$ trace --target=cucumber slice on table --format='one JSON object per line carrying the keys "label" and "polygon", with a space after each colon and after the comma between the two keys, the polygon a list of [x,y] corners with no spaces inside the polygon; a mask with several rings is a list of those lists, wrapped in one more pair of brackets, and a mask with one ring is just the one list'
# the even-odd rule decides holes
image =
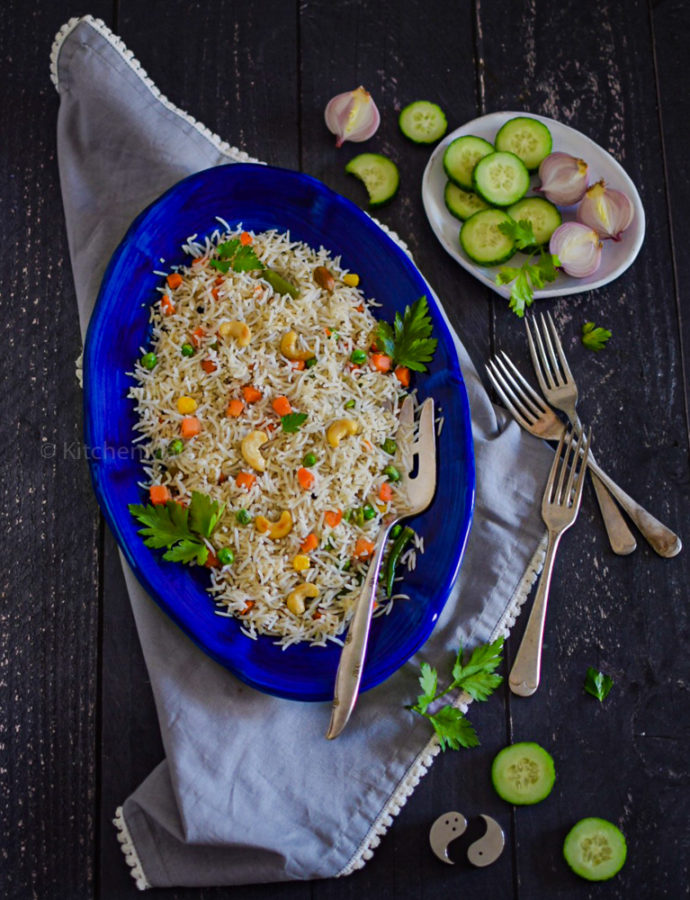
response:
{"label": "cucumber slice on table", "polygon": [[552,147],[552,136],[546,125],[539,121],[528,117],[516,117],[507,121],[498,132],[495,141],[496,150],[512,152],[519,157],[530,171],[536,170],[543,159],[551,153]]}
{"label": "cucumber slice on table", "polygon": [[546,798],[551,792],[555,779],[555,771],[553,758],[546,750],[536,743],[530,742],[521,742],[506,747],[498,753],[493,762],[491,774],[493,786],[499,795],[508,802],[517,805],[529,805],[537,803]]}
{"label": "cucumber slice on table", "polygon": [[371,206],[378,206],[390,200],[395,194],[399,185],[399,174],[398,169],[394,162],[383,155],[372,153],[364,153],[356,156],[348,162],[345,168],[346,172],[354,175],[364,183],[368,193]]}
{"label": "cucumber slice on table", "polygon": [[526,220],[531,224],[537,245],[546,244],[555,230],[563,223],[561,214],[554,204],[541,197],[529,197],[521,200],[507,209],[508,214],[517,222]]}
{"label": "cucumber slice on table", "polygon": [[490,208],[477,212],[465,221],[461,229],[459,239],[463,250],[472,261],[484,266],[491,266],[500,264],[510,258],[515,253],[515,240],[500,230],[499,226],[504,223],[510,224],[512,220],[504,210]]}
{"label": "cucumber slice on table", "polygon": [[452,182],[448,180],[444,192],[444,198],[445,204],[450,213],[457,218],[464,221],[478,211],[490,208],[488,204],[472,192],[465,191]]}
{"label": "cucumber slice on table", "polygon": [[529,173],[524,163],[515,154],[508,152],[495,152],[482,158],[475,166],[472,177],[474,189],[486,202],[498,206],[509,206],[515,203],[523,197],[530,186]]}
{"label": "cucumber slice on table", "polygon": [[426,101],[416,101],[405,107],[401,112],[399,118],[399,126],[403,134],[409,139],[416,143],[432,143],[439,139],[445,132],[447,128],[447,119],[441,108],[436,104]]}
{"label": "cucumber slice on table", "polygon": [[622,867],[627,857],[627,846],[624,835],[615,825],[604,819],[592,817],[580,820],[567,835],[563,847],[563,853],[567,863],[578,876],[591,881],[601,881],[611,879]]}
{"label": "cucumber slice on table", "polygon": [[471,135],[466,135],[456,139],[449,144],[444,153],[443,160],[444,169],[448,178],[460,187],[466,190],[473,190],[472,173],[480,159],[494,152],[494,148],[487,140]]}

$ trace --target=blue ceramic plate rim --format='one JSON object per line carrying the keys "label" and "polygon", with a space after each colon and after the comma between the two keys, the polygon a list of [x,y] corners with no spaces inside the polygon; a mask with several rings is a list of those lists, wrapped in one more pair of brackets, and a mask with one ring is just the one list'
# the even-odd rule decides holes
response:
{"label": "blue ceramic plate rim", "polygon": [[[392,675],[428,638],[448,597],[462,562],[473,515],[475,490],[475,470],[469,404],[452,337],[433,292],[405,252],[361,209],[311,176],[290,170],[248,163],[239,163],[203,170],[177,182],[141,212],[131,224],[107,266],[88,329],[84,351],[84,416],[85,442],[94,491],[109,526],[139,582],[172,620],[207,654],[246,683],[263,692],[294,700],[318,701],[331,699],[339,648],[330,642],[326,649],[299,643],[281,652],[309,654],[304,658],[316,663],[318,654],[326,654],[331,667],[323,672],[323,655],[308,685],[301,676],[293,680],[276,666],[247,658],[237,659],[217,634],[216,621],[239,631],[238,620],[217,616],[207,621],[207,611],[181,604],[166,589],[172,577],[172,570],[189,569],[162,561],[160,551],[150,551],[139,537],[129,541],[126,532],[132,533],[132,520],[111,471],[104,467],[104,455],[97,450],[107,446],[101,391],[108,373],[99,363],[100,351],[115,339],[107,334],[121,294],[113,279],[129,253],[135,252],[148,223],[156,212],[210,179],[224,189],[239,178],[271,179],[313,193],[318,203],[334,204],[338,214],[353,218],[362,235],[383,244],[393,263],[419,284],[420,293],[426,293],[434,321],[434,333],[444,347],[449,361],[448,368],[437,374],[453,386],[456,403],[453,413],[462,431],[462,446],[456,448],[466,476],[458,502],[461,513],[458,544],[442,585],[420,625],[398,653],[389,652],[379,660],[373,640],[362,678],[361,691],[370,689]],[[242,635],[243,639],[261,647],[271,663],[275,640],[263,635],[256,642]],[[252,229],[251,215],[226,217],[230,223],[241,222]],[[200,583],[199,590],[213,613],[217,608]],[[337,256],[337,237],[323,242]],[[166,266],[182,261],[181,245],[188,235],[179,234],[180,259],[166,262]],[[219,226],[211,215],[206,234]],[[151,271],[157,268],[158,256],[151,261]],[[151,290],[148,305],[157,297]],[[146,344],[147,336],[142,333],[140,344]],[[286,225],[294,239],[294,226]],[[209,632],[208,621],[214,625]]]}

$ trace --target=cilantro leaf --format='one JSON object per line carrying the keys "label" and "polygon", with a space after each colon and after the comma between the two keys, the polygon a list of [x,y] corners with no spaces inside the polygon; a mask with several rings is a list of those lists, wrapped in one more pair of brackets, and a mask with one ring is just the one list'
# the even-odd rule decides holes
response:
{"label": "cilantro leaf", "polygon": [[438,685],[437,671],[426,662],[421,664],[421,673],[419,679],[420,685],[424,693],[417,698],[417,706],[420,707],[421,711],[425,712],[435,697]]}
{"label": "cilantro leaf", "polygon": [[524,316],[525,309],[532,304],[534,299],[533,290],[543,288],[546,282],[553,282],[557,276],[558,258],[547,251],[542,250],[536,263],[531,261],[535,256],[530,256],[520,268],[504,266],[500,268],[495,280],[498,285],[514,282],[511,290],[509,306],[514,313],[520,317]]}
{"label": "cilantro leaf", "polygon": [[594,351],[598,351],[602,350],[612,335],[612,332],[602,327],[595,327],[594,322],[586,322],[582,328],[582,342],[585,347]]}
{"label": "cilantro leaf", "polygon": [[217,250],[219,258],[229,260],[233,257],[240,245],[239,238],[235,238],[218,245]]}
{"label": "cilantro leaf", "polygon": [[592,667],[588,667],[584,687],[585,691],[595,697],[601,702],[605,699],[611,689],[613,682],[612,678],[597,670]]}
{"label": "cilantro leaf", "polygon": [[171,561],[178,562],[204,564],[208,558],[209,550],[203,539],[210,537],[217,526],[226,506],[213,500],[207,495],[194,491],[189,508],[171,500],[164,504],[152,505],[130,504],[128,508],[131,514],[144,526],[137,532],[143,537],[145,545],[155,549],[167,548],[162,558]]}
{"label": "cilantro leaf", "polygon": [[395,353],[395,334],[391,325],[387,322],[379,320],[377,328],[376,340],[377,346],[383,353],[393,358]]}
{"label": "cilantro leaf", "polygon": [[426,296],[422,296],[410,306],[406,306],[403,316],[396,312],[393,326],[386,322],[378,322],[376,341],[381,350],[392,358],[395,364],[420,372],[426,371],[426,363],[430,362],[436,349],[438,340],[430,337],[433,328]]}
{"label": "cilantro leaf", "polygon": [[198,540],[192,538],[182,540],[164,554],[163,558],[169,561],[187,563],[196,562],[202,566],[207,560],[209,552],[205,544]]}
{"label": "cilantro leaf", "polygon": [[193,492],[191,502],[189,508],[189,522],[192,530],[205,537],[210,537],[217,525],[225,509],[225,505],[213,500],[207,495],[197,492]]}
{"label": "cilantro leaf", "polygon": [[193,537],[188,526],[188,509],[172,501],[168,501],[165,505],[148,505],[144,506],[132,504],[129,505],[129,510],[145,527],[137,532],[144,537],[144,543],[148,546],[154,548],[172,547],[179,540]]}
{"label": "cilantro leaf", "polygon": [[525,219],[518,221],[503,222],[498,225],[499,230],[504,234],[515,241],[515,246],[516,250],[521,250],[536,244],[536,240],[531,222]]}
{"label": "cilantro leaf", "polygon": [[237,272],[248,271],[266,268],[257,256],[253,248],[249,245],[242,246],[239,238],[234,238],[218,245],[217,250],[218,258],[210,260],[210,266],[226,275],[230,268]]}
{"label": "cilantro leaf", "polygon": [[307,413],[291,413],[281,417],[282,430],[286,433],[297,433],[302,425],[307,419]]}
{"label": "cilantro leaf", "polygon": [[462,747],[467,748],[478,746],[480,742],[473,726],[463,713],[455,707],[448,705],[443,707],[436,713],[428,717],[439,739],[441,747],[444,751],[448,747],[456,750]]}
{"label": "cilantro leaf", "polygon": [[264,268],[264,264],[260,260],[251,246],[247,245],[240,248],[235,254],[232,261],[232,269],[237,272],[246,271],[250,271]]}
{"label": "cilantro leaf", "polygon": [[501,676],[494,674],[495,669],[500,665],[504,638],[500,636],[494,643],[475,648],[467,664],[463,666],[462,659],[462,647],[452,671],[454,685],[467,693],[475,700],[486,700],[495,689],[500,685],[503,680]]}

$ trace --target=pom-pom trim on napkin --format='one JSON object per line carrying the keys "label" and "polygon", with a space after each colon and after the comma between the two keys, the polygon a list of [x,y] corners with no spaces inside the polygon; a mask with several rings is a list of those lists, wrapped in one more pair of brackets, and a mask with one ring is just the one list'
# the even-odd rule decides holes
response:
{"label": "pom-pom trim on napkin", "polygon": [[116,811],[115,817],[112,821],[117,830],[117,838],[120,844],[127,863],[131,868],[131,874],[135,881],[136,887],[140,890],[144,890],[152,887],[147,880],[124,818],[122,807],[118,807]]}

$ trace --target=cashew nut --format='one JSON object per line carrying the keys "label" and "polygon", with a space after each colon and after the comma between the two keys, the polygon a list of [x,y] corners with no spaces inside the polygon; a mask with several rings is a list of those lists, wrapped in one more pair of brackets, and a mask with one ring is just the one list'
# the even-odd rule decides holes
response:
{"label": "cashew nut", "polygon": [[241,441],[241,452],[243,457],[248,464],[257,471],[261,472],[265,471],[266,463],[260,451],[260,447],[269,439],[267,435],[264,431],[255,430],[248,433]]}
{"label": "cashew nut", "polygon": [[305,598],[316,598],[319,594],[319,590],[316,585],[307,582],[300,585],[287,595],[286,604],[291,612],[297,615],[303,615],[305,611]]}
{"label": "cashew nut", "polygon": [[256,530],[262,533],[268,533],[269,539],[276,540],[284,537],[292,530],[293,521],[290,512],[286,510],[282,512],[277,522],[272,522],[265,517],[261,515],[256,516],[254,521]]}
{"label": "cashew nut", "polygon": [[222,322],[219,327],[218,332],[221,337],[226,337],[229,335],[237,339],[237,342],[240,347],[245,347],[251,342],[251,332],[249,327],[244,322],[236,321]]}
{"label": "cashew nut", "polygon": [[331,447],[338,447],[341,439],[347,435],[353,435],[357,433],[359,429],[359,425],[357,421],[350,419],[339,419],[332,423],[328,428],[326,434],[327,440]]}
{"label": "cashew nut", "polygon": [[280,352],[287,358],[294,361],[298,360],[305,361],[312,358],[315,353],[309,349],[303,351],[297,349],[298,334],[294,331],[288,331],[282,338],[280,344]]}

